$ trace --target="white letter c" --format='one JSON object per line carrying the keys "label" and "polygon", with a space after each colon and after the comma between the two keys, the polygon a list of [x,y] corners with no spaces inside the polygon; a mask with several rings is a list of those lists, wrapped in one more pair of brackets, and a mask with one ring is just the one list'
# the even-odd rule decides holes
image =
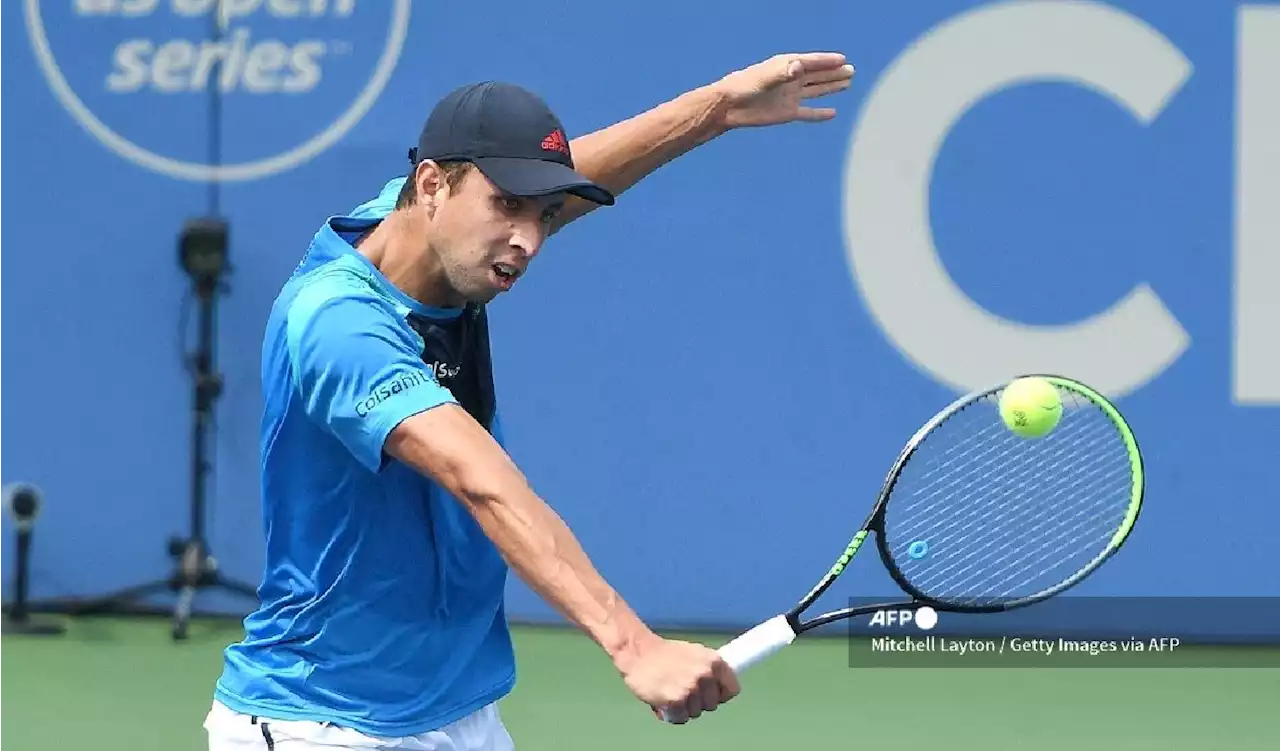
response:
{"label": "white letter c", "polygon": [[1155,119],[1190,74],[1191,65],[1174,45],[1139,19],[1094,2],[1042,0],[993,4],[956,17],[922,36],[885,71],[866,100],[846,163],[844,203],[846,250],[853,274],[871,313],[888,337],[910,360],[953,389],[973,390],[1023,372],[1050,372],[1075,377],[1110,395],[1120,396],[1145,384],[1174,362],[1188,346],[1189,336],[1145,282],[1113,305],[1083,321],[1058,326],[1031,326],[999,317],[980,307],[950,279],[934,248],[929,212],[929,186],[935,159],[950,129],[974,104],[1002,89],[1036,81],[1055,81],[1086,87],[1124,106],[1144,125]]}

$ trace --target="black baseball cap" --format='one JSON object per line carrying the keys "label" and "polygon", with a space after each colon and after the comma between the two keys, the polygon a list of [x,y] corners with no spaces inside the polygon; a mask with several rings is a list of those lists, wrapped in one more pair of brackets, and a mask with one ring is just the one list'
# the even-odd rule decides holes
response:
{"label": "black baseball cap", "polygon": [[471,162],[502,191],[514,196],[529,197],[565,192],[602,205],[614,205],[614,195],[575,171],[567,136],[560,121],[540,97],[514,84],[490,81],[461,87],[444,96],[433,109],[420,134],[417,147],[409,151],[410,162],[415,166],[422,160]]}

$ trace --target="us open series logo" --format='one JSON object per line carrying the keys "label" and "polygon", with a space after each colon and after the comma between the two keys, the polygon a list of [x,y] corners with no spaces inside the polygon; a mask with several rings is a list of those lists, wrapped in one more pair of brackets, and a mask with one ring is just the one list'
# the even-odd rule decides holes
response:
{"label": "us open series logo", "polygon": [[[28,0],[24,0],[26,25],[36,59],[56,99],[83,128],[113,153],[139,166],[178,179],[213,182],[245,181],[264,178],[301,165],[333,146],[363,118],[381,94],[397,64],[407,33],[412,0]],[[219,164],[211,164],[206,149],[210,92],[221,92],[224,130],[251,124],[252,138],[229,138]]]}

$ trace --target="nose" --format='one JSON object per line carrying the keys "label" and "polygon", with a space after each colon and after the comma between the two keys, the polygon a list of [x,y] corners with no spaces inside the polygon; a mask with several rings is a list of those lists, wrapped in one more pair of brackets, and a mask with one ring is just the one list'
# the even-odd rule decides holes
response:
{"label": "nose", "polygon": [[537,225],[518,226],[511,236],[509,246],[526,259],[532,259],[537,253],[545,237],[541,227]]}

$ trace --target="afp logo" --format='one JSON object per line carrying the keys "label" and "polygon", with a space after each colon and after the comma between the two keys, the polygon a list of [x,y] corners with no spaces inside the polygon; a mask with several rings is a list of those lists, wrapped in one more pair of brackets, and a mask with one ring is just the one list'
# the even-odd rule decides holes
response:
{"label": "afp logo", "polygon": [[[260,180],[303,164],[334,145],[363,118],[380,95],[395,68],[407,33],[412,0],[24,0],[26,25],[38,63],[57,100],[81,126],[113,153],[139,166],[173,178],[209,182]],[[209,154],[211,103],[218,99],[223,146],[215,159]]]}
{"label": "afp logo", "polygon": [[932,607],[924,606],[915,609],[891,609],[875,611],[868,623],[870,627],[891,628],[895,626],[905,626],[913,622],[920,630],[931,630],[938,624],[938,614]]}

